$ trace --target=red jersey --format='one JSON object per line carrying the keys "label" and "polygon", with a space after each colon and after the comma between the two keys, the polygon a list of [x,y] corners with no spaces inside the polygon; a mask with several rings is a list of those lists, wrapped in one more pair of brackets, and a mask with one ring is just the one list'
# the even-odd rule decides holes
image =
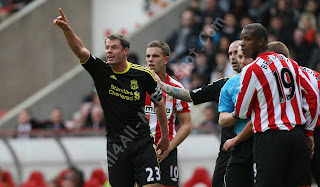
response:
{"label": "red jersey", "polygon": [[[320,106],[319,102],[320,100],[320,73],[317,72],[309,68],[300,66],[299,69],[301,72],[310,82],[318,96],[318,101],[316,102],[311,102],[313,103],[304,102],[304,108],[307,121],[307,123],[311,123],[313,122],[312,120],[316,121],[316,125],[314,126],[320,126],[320,117],[319,119]],[[316,104],[318,107],[318,115],[314,117],[307,114],[314,113],[309,111],[315,110]],[[307,93],[306,93],[307,95],[309,94]],[[309,101],[311,100],[310,98]]]}
{"label": "red jersey", "polygon": [[[164,92],[162,92],[162,94],[166,108],[168,123],[169,137],[170,141],[175,137],[176,133],[175,128],[176,114],[179,113],[190,112],[190,105],[187,101],[182,101],[169,95]],[[148,94],[147,94],[146,98],[145,107],[145,111],[150,128],[151,133],[154,135],[155,139],[155,144],[157,145],[161,137],[161,133],[159,123],[157,119],[155,111],[153,101],[152,103]],[[167,79],[165,83],[172,86],[176,87],[183,88],[182,84],[180,83],[174,79],[167,75]]]}
{"label": "red jersey", "polygon": [[[258,55],[254,62],[243,68],[240,79],[240,92],[239,92],[236,104],[236,112],[239,117],[243,119],[249,118],[251,116],[253,123],[253,132],[264,132],[269,129],[274,130],[292,130],[297,125],[305,124],[306,122],[302,107],[301,80],[302,78],[299,72],[299,68],[298,64],[282,55],[271,52],[266,52]],[[305,125],[306,130],[311,130],[315,128]],[[313,96],[317,101],[317,95]]]}

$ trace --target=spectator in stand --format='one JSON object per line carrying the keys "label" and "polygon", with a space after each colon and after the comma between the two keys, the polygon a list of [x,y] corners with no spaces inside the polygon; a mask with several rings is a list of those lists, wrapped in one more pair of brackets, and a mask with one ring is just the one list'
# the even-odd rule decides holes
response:
{"label": "spectator in stand", "polygon": [[18,132],[17,138],[29,138],[30,136],[29,134],[35,125],[35,123],[31,116],[30,112],[26,109],[23,109],[18,115],[17,121],[18,119],[17,134]]}
{"label": "spectator in stand", "polygon": [[254,0],[251,2],[251,6],[248,12],[250,16],[256,20],[258,22],[264,25],[268,25],[269,21],[270,15],[269,11],[268,11],[271,6],[271,1],[265,0]]}
{"label": "spectator in stand", "polygon": [[222,53],[227,54],[228,52],[229,47],[230,43],[230,41],[227,37],[223,36],[222,36],[219,41],[219,47],[218,51]]}
{"label": "spectator in stand", "polygon": [[192,71],[192,73],[198,73],[203,79],[204,84],[208,84],[210,80],[210,74],[212,69],[210,67],[208,63],[208,59],[206,55],[207,54],[202,53],[198,53],[195,58],[195,66]]}
{"label": "spectator in stand", "polygon": [[201,24],[201,13],[200,4],[200,0],[190,0],[189,9],[193,11],[194,15],[194,19],[195,23],[200,24]]}
{"label": "spectator in stand", "polygon": [[234,74],[231,63],[228,63],[228,56],[224,53],[220,52],[216,54],[216,58],[215,60],[217,65],[214,71],[211,73],[210,78],[210,82],[214,82],[213,81],[223,77],[226,76],[230,76]]}
{"label": "spectator in stand", "polygon": [[291,54],[291,58],[299,63],[299,65],[304,66],[308,63],[309,58],[311,50],[310,49],[310,45],[305,41],[304,37],[304,33],[302,29],[297,28],[294,30],[293,37],[293,44],[288,48],[295,52]]}
{"label": "spectator in stand", "polygon": [[270,15],[273,17],[280,17],[282,18],[283,26],[286,28],[293,29],[292,27],[296,25],[297,23],[298,17],[295,17],[294,14],[294,10],[291,5],[290,1],[284,0],[276,0],[278,1],[274,1],[274,3],[272,7],[270,9]]}
{"label": "spectator in stand", "polygon": [[293,32],[290,29],[290,27],[286,27],[283,23],[283,17],[277,16],[273,16],[270,22],[269,33],[272,33],[275,37],[276,39],[274,40],[279,40],[287,45],[289,43],[289,39],[292,38],[291,34],[289,34]]}
{"label": "spectator in stand", "polygon": [[49,130],[60,130],[65,129],[65,126],[63,118],[63,113],[61,108],[56,107],[51,110],[50,117],[45,123],[45,128]]}
{"label": "spectator in stand", "polygon": [[315,38],[315,43],[316,47],[312,50],[310,58],[308,63],[308,67],[315,70],[315,71],[320,72],[320,31],[317,31]]}
{"label": "spectator in stand", "polygon": [[66,121],[65,125],[68,130],[72,130],[73,131],[79,130],[85,127],[86,125],[86,118],[83,116],[82,115],[80,111],[78,111],[73,114],[73,119],[68,121]]}
{"label": "spectator in stand", "polygon": [[248,12],[248,7],[246,3],[246,0],[234,0],[236,1],[232,1],[230,12],[231,13],[236,16],[237,21],[240,21],[240,19],[247,16]]}
{"label": "spectator in stand", "polygon": [[[313,14],[313,16],[317,19],[318,19],[320,18],[319,15],[320,11],[319,6],[319,2],[315,0],[308,0],[305,6],[305,12],[307,12]],[[318,21],[318,26],[319,24],[319,20]]]}
{"label": "spectator in stand", "polygon": [[249,24],[253,23],[253,18],[252,18],[249,16],[245,16],[241,18],[240,21],[240,25],[241,29],[242,29]]}
{"label": "spectator in stand", "polygon": [[228,38],[230,40],[228,41],[233,41],[237,39],[239,39],[239,34],[241,31],[238,25],[237,24],[237,20],[235,16],[231,13],[227,13],[224,17],[225,24],[224,25],[221,31],[221,36],[224,36]]}
{"label": "spectator in stand", "polygon": [[206,9],[202,12],[202,21],[203,23],[207,23],[211,24],[218,18],[222,19],[223,18],[225,13],[219,8],[219,4],[218,0],[205,0],[205,5]]}
{"label": "spectator in stand", "polygon": [[314,15],[311,13],[306,12],[302,14],[301,13],[300,19],[298,25],[299,28],[303,30],[305,34],[304,35],[305,41],[310,45],[312,45],[314,41],[314,38],[317,27],[316,23],[316,19]]}
{"label": "spectator in stand", "polygon": [[83,187],[84,183],[84,179],[83,172],[79,169],[74,166],[70,166],[64,176],[62,183],[62,187]]}
{"label": "spectator in stand", "polygon": [[219,134],[221,133],[221,128],[218,124],[217,119],[217,110],[215,106],[215,109],[213,105],[208,105],[204,110],[205,119],[202,123],[198,128],[199,131],[203,133],[212,133],[212,132],[218,136],[219,138]]}
{"label": "spectator in stand", "polygon": [[90,116],[91,116],[91,122],[86,126],[90,128],[97,129],[104,128],[106,126],[106,122],[105,122],[103,110],[101,106],[102,105],[94,105],[92,108]]}
{"label": "spectator in stand", "polygon": [[189,49],[196,48],[198,43],[199,33],[198,29],[195,26],[195,19],[193,11],[189,9],[186,9],[182,12],[181,17],[181,24],[179,28],[172,33],[170,35],[167,39],[166,41],[171,49],[172,49],[172,55],[171,62],[176,62],[186,56],[189,55]]}

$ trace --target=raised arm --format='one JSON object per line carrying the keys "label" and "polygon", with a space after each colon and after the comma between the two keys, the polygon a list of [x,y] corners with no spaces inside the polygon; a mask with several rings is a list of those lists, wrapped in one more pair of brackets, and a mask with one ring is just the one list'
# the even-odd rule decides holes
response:
{"label": "raised arm", "polygon": [[156,79],[159,86],[161,90],[174,97],[183,101],[190,102],[192,102],[189,92],[189,90],[183,88],[179,88],[177,87],[171,86],[161,81],[161,80],[157,74],[155,72],[154,74]]}
{"label": "raised arm", "polygon": [[67,20],[61,8],[59,8],[59,9],[61,16],[58,16],[55,20],[54,18],[53,23],[60,27],[63,31],[66,39],[69,45],[73,52],[79,59],[81,63],[85,63],[89,58],[90,56],[90,52],[84,47],[83,43],[79,37],[74,33],[72,29],[69,25]]}
{"label": "raised arm", "polygon": [[158,120],[161,132],[161,138],[159,141],[158,145],[158,149],[160,149],[162,154],[166,149],[167,151],[169,144],[169,135],[168,131],[167,118],[165,104],[163,101],[163,99],[162,98],[160,102],[154,102],[155,110],[156,115]]}

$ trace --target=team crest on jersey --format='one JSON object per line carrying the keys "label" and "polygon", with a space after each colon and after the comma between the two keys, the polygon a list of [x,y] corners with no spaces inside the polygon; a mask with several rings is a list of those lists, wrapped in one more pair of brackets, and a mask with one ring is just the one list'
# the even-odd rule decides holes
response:
{"label": "team crest on jersey", "polygon": [[116,75],[112,75],[109,77],[115,80],[116,80],[118,79],[114,76]]}
{"label": "team crest on jersey", "polygon": [[137,90],[139,88],[138,81],[134,79],[130,81],[131,83],[131,84],[130,86],[132,90]]}
{"label": "team crest on jersey", "polygon": [[165,100],[167,101],[171,101],[172,102],[173,101],[173,97],[167,94],[166,93]]}

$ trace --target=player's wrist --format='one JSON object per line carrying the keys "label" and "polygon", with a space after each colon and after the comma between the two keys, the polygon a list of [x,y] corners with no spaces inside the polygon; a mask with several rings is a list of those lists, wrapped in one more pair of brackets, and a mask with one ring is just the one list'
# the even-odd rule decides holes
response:
{"label": "player's wrist", "polygon": [[236,119],[240,119],[237,115],[235,110],[234,112],[233,110],[232,115],[232,117]]}

